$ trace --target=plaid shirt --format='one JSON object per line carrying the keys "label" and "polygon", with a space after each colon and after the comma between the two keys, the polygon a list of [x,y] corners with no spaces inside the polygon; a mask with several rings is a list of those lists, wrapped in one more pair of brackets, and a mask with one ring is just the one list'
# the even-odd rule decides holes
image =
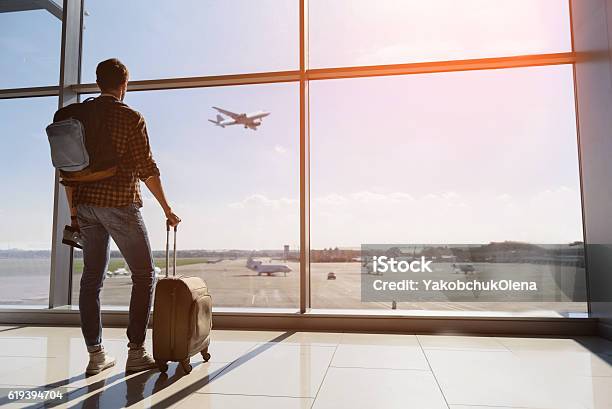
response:
{"label": "plaid shirt", "polygon": [[95,182],[76,185],[73,195],[73,205],[84,204],[99,207],[123,207],[132,204],[136,204],[141,208],[142,202],[139,179],[143,181],[152,176],[159,176],[160,172],[152,156],[145,122],[143,116],[112,96],[104,94],[100,98],[112,98],[117,101],[109,110],[107,119],[109,131],[116,151],[119,158],[117,173],[110,178]]}

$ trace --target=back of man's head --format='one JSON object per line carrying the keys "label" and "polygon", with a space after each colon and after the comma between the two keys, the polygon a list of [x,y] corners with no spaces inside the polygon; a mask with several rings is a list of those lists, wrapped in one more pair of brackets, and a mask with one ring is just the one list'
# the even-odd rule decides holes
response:
{"label": "back of man's head", "polygon": [[112,58],[99,63],[96,69],[96,81],[102,91],[115,90],[128,81],[129,73],[128,69],[122,62],[115,58]]}

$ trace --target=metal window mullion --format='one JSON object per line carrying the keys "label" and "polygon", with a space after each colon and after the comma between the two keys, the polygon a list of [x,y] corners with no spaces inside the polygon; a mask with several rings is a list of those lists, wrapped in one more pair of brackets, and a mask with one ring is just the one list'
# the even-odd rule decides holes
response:
{"label": "metal window mullion", "polygon": [[300,312],[305,314],[311,307],[310,264],[310,180],[309,129],[309,100],[308,89],[309,85],[307,76],[308,66],[308,0],[300,0],[299,9],[300,69],[299,83],[300,87],[300,167]]}
{"label": "metal window mullion", "polygon": [[[578,161],[579,183],[580,193],[582,226],[584,263],[585,272],[587,307],[588,316],[592,317],[592,305],[590,293],[589,267],[587,232],[586,212],[585,203],[584,182],[582,152],[582,147],[580,135],[580,127],[579,104],[578,94],[577,71],[576,61],[572,65],[572,74],[576,128],[576,137]],[[575,46],[573,8],[573,0],[568,1],[570,24],[570,30],[572,53],[576,52]]]}
{"label": "metal window mullion", "polygon": [[308,80],[322,80],[331,79],[354,78],[399,75],[427,74],[453,72],[500,69],[569,64],[576,62],[576,55],[572,52],[563,52],[565,53],[544,54],[520,56],[475,59],[411,63],[405,64],[395,64],[364,66],[319,68],[307,70]]}
{"label": "metal window mullion", "polygon": [[0,99],[10,99],[25,98],[40,97],[59,96],[59,86],[43,86],[41,87],[15,88],[11,89],[0,89]]}
{"label": "metal window mullion", "polygon": [[[130,81],[128,85],[128,91],[141,91],[213,87],[263,84],[348,78],[374,77],[379,76],[420,74],[527,67],[571,64],[576,61],[576,55],[572,52],[561,53],[462,60],[408,63],[409,64],[391,64],[372,66],[334,67],[310,69],[306,63],[307,54],[304,58],[304,64],[300,63],[300,70],[208,76],[175,78],[168,78]],[[73,84],[71,90],[78,93],[95,93],[100,91],[95,83]],[[307,48],[307,40],[303,46]]]}
{"label": "metal window mullion", "polygon": [[[71,301],[71,291],[70,284],[72,272],[70,268],[71,254],[69,247],[62,244],[63,225],[70,224],[70,215],[64,190],[60,184],[58,172],[55,172],[54,185],[54,195],[53,218],[49,299],[49,308],[69,305]],[[70,87],[78,83],[80,63],[82,26],[82,0],[64,0],[63,5],[62,35],[59,88],[59,101],[58,106],[62,107],[78,101],[78,94]]]}
{"label": "metal window mullion", "polygon": [[[200,88],[226,86],[263,84],[299,81],[300,77],[300,71],[290,71],[268,72],[212,76],[173,78],[168,78],[145,80],[130,81],[128,84],[128,91],[170,90],[175,89]],[[71,87],[74,92],[81,93],[96,93],[100,91],[96,83],[88,83],[86,84],[76,84]]]}

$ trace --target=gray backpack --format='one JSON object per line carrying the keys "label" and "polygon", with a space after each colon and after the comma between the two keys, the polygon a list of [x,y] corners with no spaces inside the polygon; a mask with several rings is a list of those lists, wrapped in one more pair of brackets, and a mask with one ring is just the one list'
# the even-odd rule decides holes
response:
{"label": "gray backpack", "polygon": [[83,170],[89,166],[89,156],[85,144],[85,130],[83,124],[78,120],[73,117],[68,119],[50,124],[46,129],[51,150],[51,157],[53,166],[60,171],[67,171],[71,172]]}
{"label": "gray backpack", "polygon": [[53,166],[58,169],[63,180],[75,182],[91,182],[106,179],[116,174],[118,163],[118,159],[107,124],[107,113],[114,103],[123,104],[110,98],[95,98],[91,97],[80,103],[72,104],[57,111],[54,117],[54,122],[46,128],[51,151],[51,157]]}

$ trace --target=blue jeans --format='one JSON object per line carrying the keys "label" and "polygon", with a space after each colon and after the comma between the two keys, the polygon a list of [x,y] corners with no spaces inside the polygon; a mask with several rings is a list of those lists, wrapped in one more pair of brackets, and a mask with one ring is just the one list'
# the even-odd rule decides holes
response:
{"label": "blue jeans", "polygon": [[128,265],[131,273],[132,287],[129,311],[129,324],[127,330],[128,340],[133,344],[144,344],[149,318],[155,281],[154,265],[147,231],[138,206],[134,205],[118,208],[107,208],[84,205],[78,205],[77,214],[83,240],[83,250],[84,266],[80,284],[79,306],[83,336],[88,347],[94,347],[102,343],[102,329],[100,307],[100,294],[110,258],[110,237],[115,242]]}

